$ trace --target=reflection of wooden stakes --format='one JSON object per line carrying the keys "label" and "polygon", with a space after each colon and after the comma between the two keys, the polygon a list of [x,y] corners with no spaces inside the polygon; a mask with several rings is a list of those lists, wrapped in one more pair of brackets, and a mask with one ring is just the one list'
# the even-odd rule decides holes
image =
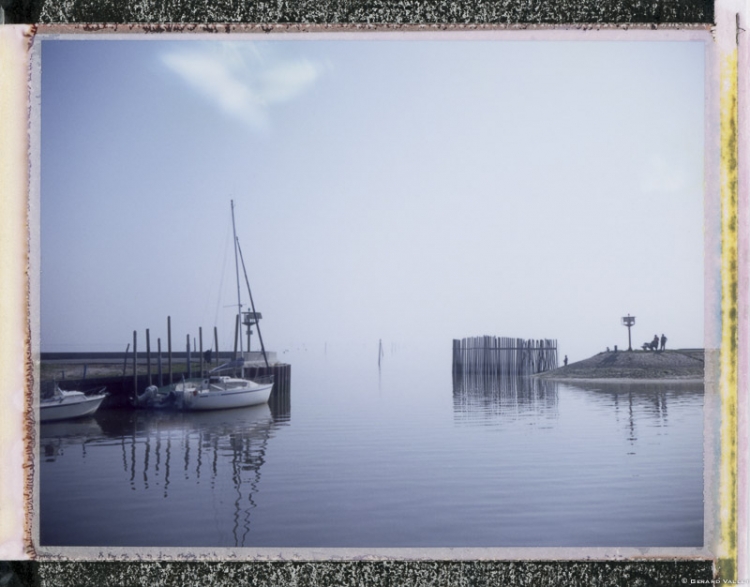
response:
{"label": "reflection of wooden stakes", "polygon": [[628,313],[628,316],[622,318],[622,324],[628,327],[628,336],[629,344],[628,351],[632,351],[631,334],[631,328],[635,323],[635,317],[631,317]]}

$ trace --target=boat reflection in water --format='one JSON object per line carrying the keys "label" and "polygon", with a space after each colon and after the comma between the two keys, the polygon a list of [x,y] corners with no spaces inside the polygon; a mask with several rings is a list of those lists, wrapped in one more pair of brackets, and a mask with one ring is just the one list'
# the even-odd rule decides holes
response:
{"label": "boat reflection in water", "polygon": [[81,419],[44,422],[40,424],[40,457],[47,462],[52,462],[64,453],[66,448],[80,448],[83,459],[86,455],[86,445],[89,438],[100,437],[103,431],[94,417],[89,416]]}
{"label": "boat reflection in water", "polygon": [[[268,404],[244,408],[204,412],[145,411],[105,410],[85,422],[47,424],[41,425],[41,450],[46,462],[42,470],[41,497],[41,541],[43,545],[68,544],[107,546],[149,545],[244,546],[249,532],[269,440],[278,427],[288,421],[288,413],[276,421]],[[74,496],[82,492],[88,496],[86,507]],[[149,525],[148,538],[144,539],[143,524]],[[83,454],[68,449],[81,445]]]}

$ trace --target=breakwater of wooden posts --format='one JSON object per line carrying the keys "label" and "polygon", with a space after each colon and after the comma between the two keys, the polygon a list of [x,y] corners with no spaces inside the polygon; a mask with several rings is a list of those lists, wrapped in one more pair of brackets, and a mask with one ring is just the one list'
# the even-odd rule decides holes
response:
{"label": "breakwater of wooden posts", "polygon": [[511,378],[528,376],[557,368],[557,341],[553,339],[527,339],[487,336],[453,339],[453,375],[474,374],[483,374]]}

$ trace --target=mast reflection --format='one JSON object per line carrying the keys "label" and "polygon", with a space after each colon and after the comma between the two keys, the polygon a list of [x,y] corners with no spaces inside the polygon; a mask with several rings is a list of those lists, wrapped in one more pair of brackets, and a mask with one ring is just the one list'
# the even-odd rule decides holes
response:
{"label": "mast reflection", "polygon": [[113,447],[117,452],[118,469],[122,467],[124,476],[121,482],[135,492],[158,492],[167,500],[174,489],[178,503],[191,486],[207,483],[218,502],[229,496],[226,532],[235,546],[244,546],[251,528],[251,514],[256,505],[254,496],[258,492],[269,439],[284,422],[275,422],[271,407],[264,405],[221,411],[199,412],[147,411],[104,411],[90,419],[41,426],[41,452],[49,462],[63,457],[66,447],[78,445],[93,447]]}

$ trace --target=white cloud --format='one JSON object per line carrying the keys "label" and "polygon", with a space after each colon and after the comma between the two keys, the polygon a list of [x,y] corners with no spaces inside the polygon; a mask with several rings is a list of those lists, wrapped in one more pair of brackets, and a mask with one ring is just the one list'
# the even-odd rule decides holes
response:
{"label": "white cloud", "polygon": [[313,85],[323,72],[322,66],[306,59],[282,60],[270,55],[264,55],[254,44],[223,43],[204,45],[198,50],[180,48],[161,55],[163,63],[188,83],[191,87],[217,106],[220,110],[257,130],[266,129],[270,122],[270,110],[276,104],[290,101],[300,96]]}

